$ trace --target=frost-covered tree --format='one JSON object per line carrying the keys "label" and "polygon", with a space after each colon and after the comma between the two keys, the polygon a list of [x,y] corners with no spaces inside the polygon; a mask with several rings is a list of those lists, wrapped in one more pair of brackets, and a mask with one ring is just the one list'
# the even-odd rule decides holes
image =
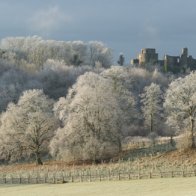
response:
{"label": "frost-covered tree", "polygon": [[73,66],[69,66],[64,63],[64,61],[61,61],[49,59],[44,65],[42,70],[39,72],[38,76],[38,80],[42,85],[43,90],[45,94],[47,94],[50,98],[57,99],[63,96],[66,96],[68,90],[76,81],[78,77],[88,71],[89,71],[93,70],[93,68],[89,66],[78,66],[80,67]]}
{"label": "frost-covered tree", "polygon": [[[159,85],[164,89],[168,85],[168,81],[167,77],[158,72],[158,70],[157,70],[152,73],[144,69],[138,68],[134,68],[130,66],[122,67],[124,66],[111,66],[110,68],[103,71],[102,75],[105,77],[113,79],[114,85],[119,87],[122,86],[125,88],[134,95],[136,102],[136,111],[137,115],[134,122],[127,130],[129,135],[146,135],[146,127],[143,126],[143,120],[141,112],[141,107],[140,96],[143,92],[145,87],[150,85],[151,83],[155,83]],[[159,128],[158,134],[162,134],[164,132],[160,129]],[[159,125],[162,126],[162,124]]]}
{"label": "frost-covered tree", "polygon": [[194,139],[196,127],[196,76],[196,72],[192,72],[192,73],[183,78],[179,78],[175,80],[170,84],[168,89],[166,93],[166,96],[164,106],[166,108],[168,115],[167,122],[170,126],[175,127],[178,132],[180,131],[184,131],[184,130],[188,131],[191,139],[190,144],[191,147],[196,147],[195,141]]}
{"label": "frost-covered tree", "polygon": [[2,158],[11,160],[24,159],[27,155],[35,158],[37,164],[42,164],[42,154],[48,152],[48,146],[49,142],[53,136],[54,132],[58,125],[58,122],[54,116],[52,111],[53,105],[53,101],[43,94],[42,90],[28,90],[23,93],[19,100],[17,104],[10,103],[8,106],[7,111],[2,114],[0,120],[1,120],[0,133],[0,153]]}
{"label": "frost-covered tree", "polygon": [[101,42],[96,41],[92,41],[88,43],[88,58],[89,62],[87,64],[92,66],[95,67],[95,63],[99,61],[102,65],[102,66],[107,68],[110,67],[110,66],[112,62],[112,56],[111,49],[108,48]]}
{"label": "frost-covered tree", "polygon": [[[107,47],[102,42],[94,41],[89,42],[75,41],[66,41],[44,40],[40,37],[36,36],[30,37],[8,37],[1,40],[0,47],[7,53],[2,55],[9,60],[14,60],[17,66],[21,66],[21,62],[26,62],[26,65],[33,67],[34,72],[43,68],[43,64],[49,59],[64,61],[68,65],[89,65],[94,66],[96,61],[100,61],[104,67],[110,67],[112,60],[111,50]],[[24,64],[23,67],[24,69]]]}
{"label": "frost-covered tree", "polygon": [[145,125],[149,128],[149,132],[152,133],[152,132],[156,132],[156,128],[159,122],[160,122],[162,110],[162,92],[159,85],[153,83],[149,86],[146,86],[144,89],[144,93],[142,94],[141,95],[142,111],[145,122]]}
{"label": "frost-covered tree", "polygon": [[120,66],[112,66],[111,68],[104,70],[101,74],[102,76],[111,80],[112,80],[112,87],[119,95],[119,102],[121,107],[124,112],[124,122],[123,124],[125,125],[123,129],[122,130],[123,134],[129,136],[127,135],[132,135],[133,131],[134,132],[133,128],[135,129],[137,125],[138,112],[135,102],[133,103],[134,107],[130,109],[129,104],[130,99],[129,101],[129,96],[131,100],[134,97],[134,101],[136,96],[133,95],[132,91],[130,87],[132,85],[130,76],[127,68]]}
{"label": "frost-covered tree", "polygon": [[[70,89],[66,98],[61,98],[55,106],[55,110],[56,114],[63,123],[63,128],[58,129],[57,133],[51,143],[51,151],[54,156],[56,154],[66,160],[98,160],[112,157],[121,150],[122,128],[126,113],[122,109],[119,99],[120,94],[113,89],[113,81],[94,73],[89,72],[79,77],[76,84]],[[133,106],[133,98],[129,95],[129,103],[130,111]]]}

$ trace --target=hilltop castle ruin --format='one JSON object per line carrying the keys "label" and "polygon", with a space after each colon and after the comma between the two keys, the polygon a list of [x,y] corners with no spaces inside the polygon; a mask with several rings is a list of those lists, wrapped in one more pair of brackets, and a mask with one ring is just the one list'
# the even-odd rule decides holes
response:
{"label": "hilltop castle ruin", "polygon": [[168,72],[166,71],[177,72],[185,72],[188,70],[196,70],[196,59],[195,59],[191,56],[188,55],[188,48],[183,48],[180,56],[175,56],[165,55],[163,60],[159,60],[158,55],[158,53],[156,53],[156,49],[150,48],[145,48],[147,49],[142,49],[140,54],[139,54],[137,59],[132,59],[131,62],[132,65],[141,66],[155,65],[160,67],[163,71]]}

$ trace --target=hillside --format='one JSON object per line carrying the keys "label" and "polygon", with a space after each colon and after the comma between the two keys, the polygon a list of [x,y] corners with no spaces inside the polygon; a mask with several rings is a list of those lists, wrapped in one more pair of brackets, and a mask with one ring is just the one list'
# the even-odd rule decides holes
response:
{"label": "hillside", "polygon": [[167,152],[162,153],[158,153],[155,155],[141,156],[132,160],[131,154],[134,151],[129,151],[122,153],[120,157],[113,158],[115,159],[107,163],[105,162],[97,164],[88,163],[78,164],[80,165],[72,164],[68,164],[62,161],[50,161],[44,162],[44,165],[38,166],[34,163],[23,163],[13,164],[6,166],[0,166],[0,174],[21,173],[29,173],[39,171],[59,172],[64,171],[70,172],[78,170],[78,171],[102,169],[119,170],[124,171],[133,170],[135,171],[139,169],[142,173],[148,170],[156,171],[159,170],[164,171],[164,170],[168,171],[185,170],[183,169],[195,171],[196,167],[196,149],[190,149],[183,151],[175,150]]}

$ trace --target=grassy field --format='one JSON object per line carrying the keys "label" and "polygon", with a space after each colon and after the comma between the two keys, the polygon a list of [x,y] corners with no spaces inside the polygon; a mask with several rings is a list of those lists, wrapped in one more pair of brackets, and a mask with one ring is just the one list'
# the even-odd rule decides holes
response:
{"label": "grassy field", "polygon": [[16,185],[18,186],[10,185],[0,185],[0,195],[3,196],[53,196],[103,196],[101,195],[108,196],[158,196],[196,196],[196,178],[194,177],[192,178],[186,178],[164,179],[140,180],[131,181],[109,182],[84,183],[77,183],[63,184],[51,185],[47,184],[41,185]]}

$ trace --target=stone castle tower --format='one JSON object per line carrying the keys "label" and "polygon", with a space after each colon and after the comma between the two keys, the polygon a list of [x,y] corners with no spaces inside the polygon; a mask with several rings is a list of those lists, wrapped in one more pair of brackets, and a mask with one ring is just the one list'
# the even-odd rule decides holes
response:
{"label": "stone castle tower", "polygon": [[188,48],[183,48],[180,56],[175,56],[165,55],[163,60],[159,60],[158,57],[158,53],[156,53],[156,49],[150,48],[145,48],[147,49],[142,49],[140,54],[139,54],[137,59],[132,59],[131,62],[132,65],[146,66],[147,65],[156,65],[162,68],[162,70],[167,71],[178,72],[183,71],[183,72],[189,69],[191,70],[195,70],[196,68],[196,59],[193,59],[191,55],[190,57],[188,54]]}

